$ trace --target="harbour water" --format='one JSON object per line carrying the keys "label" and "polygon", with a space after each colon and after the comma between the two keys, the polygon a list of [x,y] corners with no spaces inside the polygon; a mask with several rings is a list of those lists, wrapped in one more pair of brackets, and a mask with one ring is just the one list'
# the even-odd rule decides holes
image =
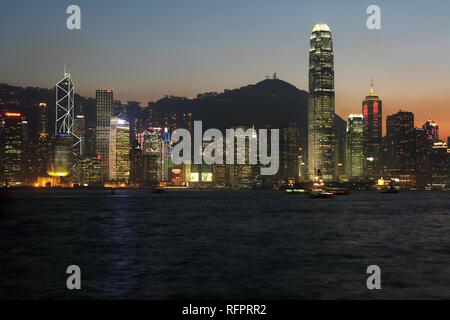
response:
{"label": "harbour water", "polygon": [[[450,193],[407,192],[394,195],[363,191],[331,199],[313,199],[306,196],[267,191],[253,192],[212,191],[194,192],[189,191],[154,194],[150,191],[117,190],[114,195],[107,191],[9,191],[0,194],[0,299],[7,299],[446,299],[450,299]],[[69,291],[66,287],[68,265],[79,265],[82,271],[82,291]],[[368,291],[366,268],[371,265],[379,265],[382,271],[382,291]]]}

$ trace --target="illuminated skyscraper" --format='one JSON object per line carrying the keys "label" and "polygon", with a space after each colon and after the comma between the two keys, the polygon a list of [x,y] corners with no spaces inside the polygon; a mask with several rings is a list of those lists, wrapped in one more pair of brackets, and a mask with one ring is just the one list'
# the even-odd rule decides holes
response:
{"label": "illuminated skyscraper", "polygon": [[162,168],[163,151],[162,128],[155,128],[151,127],[145,132],[141,135],[138,135],[138,141],[140,145],[143,152],[144,158],[144,176],[143,178],[146,184],[154,185],[158,183],[162,180],[163,173]]}
{"label": "illuminated skyscraper", "polygon": [[23,153],[23,141],[22,137],[23,131],[23,118],[20,113],[12,112],[5,112],[0,115],[0,148],[1,146],[0,155],[0,169],[1,178],[0,185],[11,186],[15,186],[20,185],[22,181]]}
{"label": "illuminated skyscraper", "polygon": [[79,139],[80,140],[80,144],[77,148],[80,157],[83,157],[86,153],[85,146],[86,148],[85,133],[86,127],[85,123],[86,123],[84,114],[81,111],[80,114],[77,114],[74,124],[74,131],[76,135]]}
{"label": "illuminated skyscraper", "polygon": [[415,128],[415,163],[415,172],[416,176],[417,186],[423,187],[430,183],[430,157],[432,150],[433,142],[429,141],[425,129],[421,128]]}
{"label": "illuminated skyscraper", "polygon": [[114,181],[125,182],[129,182],[131,168],[130,147],[130,128],[128,122],[119,118],[113,117],[110,122],[109,143],[109,180]]}
{"label": "illuminated skyscraper", "polygon": [[440,141],[433,144],[430,162],[431,164],[431,180],[433,185],[450,186],[450,155],[448,147],[445,142]]}
{"label": "illuminated skyscraper", "polygon": [[39,123],[37,135],[37,148],[36,152],[37,166],[36,171],[38,176],[44,177],[47,173],[47,167],[49,148],[48,120],[48,111],[46,103],[40,103],[38,106],[38,115]]}
{"label": "illuminated skyscraper", "polygon": [[348,120],[347,127],[347,173],[350,180],[358,180],[364,178],[364,139],[363,135],[364,123],[364,119],[363,115],[350,115]]}
{"label": "illuminated skyscraper", "polygon": [[431,141],[432,143],[440,141],[439,140],[439,127],[435,121],[431,119],[424,124],[423,129],[425,130],[427,137],[427,139]]}
{"label": "illuminated skyscraper", "polygon": [[56,110],[55,133],[56,136],[65,136],[65,138],[68,142],[73,144],[73,148],[75,155],[80,153],[81,142],[79,137],[75,133],[74,127],[75,117],[75,109],[74,104],[75,90],[71,75],[71,74],[65,71],[64,78],[56,86]]}
{"label": "illuminated skyscraper", "polygon": [[372,82],[370,93],[363,102],[362,106],[362,110],[364,118],[364,151],[366,175],[368,179],[376,179],[380,178],[382,166],[381,163],[382,141],[382,101],[379,96],[375,92],[374,87]]}
{"label": "illuminated skyscraper", "polygon": [[310,49],[309,76],[308,137],[309,150],[308,151],[308,160],[310,178],[314,178],[320,171],[324,179],[329,181],[334,180],[337,166],[335,159],[335,135],[334,128],[335,106],[334,71],[334,59],[332,35],[329,26],[325,24],[317,24],[314,28],[311,36]]}
{"label": "illuminated skyscraper", "polygon": [[114,99],[114,95],[112,90],[96,90],[96,106],[97,118],[96,141],[97,156],[101,160],[103,171],[103,178],[107,180],[109,177],[109,143],[110,131],[111,119],[113,115]]}
{"label": "illuminated skyscraper", "polygon": [[69,135],[73,134],[74,118],[74,87],[70,73],[65,72],[64,77],[56,86],[56,112],[55,131],[55,135]]}
{"label": "illuminated skyscraper", "polygon": [[162,155],[161,162],[161,170],[162,174],[161,176],[163,181],[167,182],[170,181],[170,173],[173,166],[171,159],[171,138],[170,140],[171,135],[169,131],[169,128],[164,128],[164,132],[162,132],[162,139],[163,145],[162,143],[161,157]]}
{"label": "illuminated skyscraper", "polygon": [[74,126],[75,112],[74,102],[75,94],[75,90],[71,75],[65,69],[64,77],[60,82],[56,84],[56,106],[55,129],[55,135],[51,138],[49,157],[47,165],[47,173],[52,177],[57,177],[59,178],[66,177],[72,173],[73,163],[72,164],[73,154],[79,155],[79,152],[81,144],[79,137],[75,134]]}
{"label": "illuminated skyscraper", "polygon": [[48,136],[48,111],[47,104],[43,102],[38,104],[38,121],[39,119],[38,132],[40,134],[47,134]]}
{"label": "illuminated skyscraper", "polygon": [[414,124],[414,114],[411,112],[405,112],[400,110],[398,113],[387,117],[387,122],[386,149],[384,163],[385,161],[385,169],[384,176],[397,178],[401,179],[404,185],[416,185],[416,179],[415,173],[416,163],[416,132]]}
{"label": "illuminated skyscraper", "polygon": [[300,153],[299,129],[297,123],[291,123],[284,128],[281,128],[280,143],[280,169],[278,174],[280,177],[284,185],[293,185],[299,181],[300,175],[300,167],[299,163]]}

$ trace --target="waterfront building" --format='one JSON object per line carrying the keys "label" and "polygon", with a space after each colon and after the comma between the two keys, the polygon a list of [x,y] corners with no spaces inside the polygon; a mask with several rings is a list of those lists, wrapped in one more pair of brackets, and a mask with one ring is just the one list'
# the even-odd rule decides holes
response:
{"label": "waterfront building", "polygon": [[364,148],[364,135],[363,135],[365,124],[365,120],[363,115],[353,115],[353,114],[349,116],[347,127],[347,175],[350,180],[360,180],[364,178],[365,151]]}
{"label": "waterfront building", "polygon": [[109,180],[116,182],[129,182],[131,168],[130,147],[130,130],[129,123],[121,118],[113,117],[110,122],[109,139],[109,153],[108,157],[109,163],[108,167],[109,171]]}
{"label": "waterfront building", "polygon": [[335,179],[337,165],[336,161],[334,120],[335,116],[335,98],[334,75],[334,62],[333,43],[331,31],[329,26],[325,24],[317,24],[314,28],[310,39],[309,78],[308,127],[308,161],[310,178],[314,179],[320,171],[322,177],[326,180],[331,181]]}
{"label": "waterfront building", "polygon": [[431,159],[431,180],[433,185],[435,186],[450,187],[450,155],[448,147],[445,142],[440,141],[434,143],[432,148]]}
{"label": "waterfront building", "polygon": [[370,92],[363,102],[362,105],[362,109],[364,120],[364,128],[363,132],[364,140],[364,158],[365,174],[368,179],[374,180],[380,178],[382,166],[381,162],[382,142],[382,118],[383,110],[382,101],[379,96],[375,92],[373,83],[372,81]]}
{"label": "waterfront building", "polygon": [[278,184],[286,186],[292,186],[300,180],[300,152],[301,148],[300,143],[300,137],[299,128],[297,123],[291,123],[284,127],[280,129],[280,164],[279,173],[277,174],[277,178]]}
{"label": "waterfront building", "polygon": [[385,151],[384,155],[385,165],[385,176],[393,178],[400,179],[402,184],[405,186],[416,186],[416,180],[415,172],[416,164],[415,155],[416,149],[416,145],[414,121],[414,114],[411,112],[400,111],[397,113],[387,117],[387,134],[385,140]]}
{"label": "waterfront building", "polygon": [[46,103],[40,103],[38,106],[38,122],[37,138],[36,159],[36,170],[37,176],[44,177],[47,175],[47,168],[49,149],[49,144],[48,117],[48,109]]}
{"label": "waterfront building", "polygon": [[425,128],[415,128],[415,148],[416,146],[415,155],[415,167],[416,183],[418,187],[424,187],[430,183],[430,157],[432,150],[433,143],[431,143],[426,132]]}
{"label": "waterfront building", "polygon": [[111,123],[111,119],[113,115],[114,105],[114,94],[113,90],[96,90],[96,112],[97,116],[96,139],[96,151],[98,157],[101,161],[102,165],[102,171],[103,179],[107,180],[109,177],[109,143]]}
{"label": "waterfront building", "polygon": [[24,118],[20,112],[3,112],[0,116],[0,186],[20,186],[23,181],[23,126]]}

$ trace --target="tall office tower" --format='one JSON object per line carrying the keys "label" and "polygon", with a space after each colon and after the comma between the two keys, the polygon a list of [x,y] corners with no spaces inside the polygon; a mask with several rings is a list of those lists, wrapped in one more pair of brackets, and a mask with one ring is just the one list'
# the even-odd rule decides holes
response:
{"label": "tall office tower", "polygon": [[[227,144],[234,143],[234,154],[235,164],[229,166],[229,184],[234,188],[244,189],[253,188],[257,188],[261,186],[262,181],[261,181],[259,165],[251,165],[250,160],[251,155],[256,150],[252,150],[257,144],[258,139],[257,132],[254,128],[244,126],[240,126],[232,129],[235,129],[235,137],[234,141],[227,141]],[[225,153],[228,154],[232,151],[227,148]],[[243,142],[246,145],[242,145]],[[239,147],[242,146],[242,149]]]}
{"label": "tall office tower", "polygon": [[96,90],[96,107],[97,117],[96,140],[97,157],[100,159],[102,164],[103,178],[108,181],[109,177],[109,141],[110,133],[111,119],[113,115],[114,103],[113,95],[113,90]]}
{"label": "tall office tower", "polygon": [[171,142],[169,128],[164,128],[164,130],[161,135],[162,139],[161,161],[161,177],[162,181],[167,182],[169,182],[171,177],[170,178],[170,173],[173,166],[173,164],[171,160]]}
{"label": "tall office tower", "polygon": [[297,123],[289,123],[285,128],[281,128],[280,143],[280,162],[279,179],[276,179],[283,185],[288,185],[292,186],[299,181],[300,177],[300,171],[299,160],[300,152],[299,129]]}
{"label": "tall office tower", "polygon": [[431,162],[431,180],[433,185],[437,185],[446,186],[450,185],[450,154],[447,146],[445,142],[435,142],[433,145],[432,150],[430,164]]}
{"label": "tall office tower", "polygon": [[366,177],[370,179],[380,179],[382,166],[381,163],[382,141],[382,101],[379,96],[375,92],[372,81],[370,93],[363,102],[362,108],[364,119],[364,149]]}
{"label": "tall office tower", "polygon": [[21,113],[13,112],[5,112],[0,115],[0,137],[1,141],[0,144],[1,148],[0,153],[0,170],[1,178],[0,185],[7,186],[16,186],[22,184],[23,150],[23,118]]}
{"label": "tall office tower", "polygon": [[334,59],[332,35],[329,26],[325,24],[317,24],[314,28],[311,36],[310,49],[309,76],[308,137],[309,150],[308,155],[309,172],[311,180],[320,173],[325,181],[331,181],[335,179],[337,163],[336,165],[334,128],[335,106],[334,71]]}
{"label": "tall office tower", "polygon": [[38,106],[38,122],[39,120],[38,129],[38,133],[41,134],[47,134],[48,136],[48,110],[47,103],[41,102]]}
{"label": "tall office tower", "polygon": [[363,136],[364,128],[364,115],[350,115],[348,120],[347,127],[347,174],[350,180],[361,180],[364,176],[364,134]]}
{"label": "tall office tower", "polygon": [[80,142],[81,143],[77,146],[77,150],[80,157],[82,157],[86,155],[86,149],[85,151],[86,144],[85,140],[86,130],[86,125],[85,116],[82,111],[75,117],[74,129],[75,135],[79,138]]}
{"label": "tall office tower", "polygon": [[388,158],[387,164],[388,164],[387,172],[394,177],[400,177],[405,180],[405,184],[415,184],[415,176],[414,176],[416,164],[415,158],[415,138],[414,115],[412,112],[405,112],[400,110],[398,113],[387,117],[387,133],[386,137]]}
{"label": "tall office tower", "polygon": [[73,82],[70,73],[65,72],[64,77],[56,86],[56,107],[55,130],[55,136],[65,136],[73,139],[73,147],[79,146],[80,142],[79,137],[75,135],[74,130],[75,109],[74,104],[74,99],[75,91]]}
{"label": "tall office tower", "polygon": [[30,185],[35,181],[37,177],[37,173],[36,171],[37,167],[36,158],[36,148],[35,141],[31,134],[31,128],[29,122],[24,118],[22,122],[22,160],[21,181],[23,184]]}
{"label": "tall office tower", "polygon": [[430,157],[432,149],[433,143],[431,143],[426,132],[425,128],[415,128],[415,148],[416,146],[415,154],[416,160],[415,170],[416,176],[417,186],[423,187],[430,183]]}
{"label": "tall office tower", "polygon": [[435,121],[431,119],[430,119],[423,125],[423,129],[425,130],[427,137],[427,139],[431,141],[431,143],[438,142],[439,140],[439,127]]}
{"label": "tall office tower", "polygon": [[110,120],[109,145],[109,180],[120,182],[129,182],[131,167],[130,148],[130,129],[128,121],[115,117]]}
{"label": "tall office tower", "polygon": [[142,134],[142,137],[137,137],[144,155],[144,182],[149,185],[155,185],[159,183],[162,179],[162,158],[163,142],[161,138],[162,130],[161,128],[150,128]]}
{"label": "tall office tower", "polygon": [[45,177],[47,173],[47,167],[49,148],[48,118],[48,109],[46,103],[40,103],[38,106],[38,118],[39,122],[37,136],[37,148],[36,152],[37,166],[36,171],[37,175],[41,177]]}
{"label": "tall office tower", "polygon": [[92,157],[96,157],[97,159],[96,142],[97,137],[96,132],[96,127],[87,127],[85,131],[85,137],[84,150],[85,156]]}
{"label": "tall office tower", "polygon": [[74,129],[75,109],[74,105],[75,91],[72,79],[71,74],[65,71],[64,77],[56,86],[56,106],[55,129],[55,135],[51,140],[49,156],[47,167],[47,172],[50,176],[59,178],[66,177],[71,174],[73,166],[72,159],[72,153],[78,154],[78,149],[80,146],[80,142],[79,137],[75,134]]}

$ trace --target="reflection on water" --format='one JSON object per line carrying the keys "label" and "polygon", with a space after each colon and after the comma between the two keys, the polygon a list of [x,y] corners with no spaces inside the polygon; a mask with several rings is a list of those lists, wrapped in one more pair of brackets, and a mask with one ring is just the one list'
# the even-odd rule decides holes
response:
{"label": "reflection on water", "polygon": [[[174,299],[179,298],[206,299],[336,299],[375,298],[379,299],[418,298],[450,298],[450,193],[405,193],[397,195],[385,195],[374,193],[356,193],[346,197],[324,200],[273,192],[171,192],[159,195],[144,191],[117,191],[114,196],[106,191],[40,191],[2,194],[0,220],[0,298],[38,298]],[[78,264],[82,270],[82,292],[68,292],[65,287],[67,265]],[[374,264],[381,266],[383,291],[369,293],[366,286],[366,268]]]}

